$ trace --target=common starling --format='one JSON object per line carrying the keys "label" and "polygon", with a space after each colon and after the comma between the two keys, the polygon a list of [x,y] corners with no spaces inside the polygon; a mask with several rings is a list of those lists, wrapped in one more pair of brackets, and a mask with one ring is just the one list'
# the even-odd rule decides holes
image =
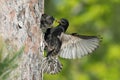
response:
{"label": "common starling", "polygon": [[58,59],[58,54],[60,50],[60,48],[62,44],[61,40],[59,38],[61,35],[61,33],[66,31],[69,24],[67,20],[65,19],[61,19],[59,23],[61,23],[56,27],[47,29],[47,30],[44,37],[47,44],[45,48],[46,49],[48,53],[47,52],[46,58],[43,62],[44,67],[43,72],[50,74],[55,74],[61,71],[62,67],[62,65]]}
{"label": "common starling", "polygon": [[83,57],[83,56],[93,52],[99,45],[100,41],[100,38],[98,36],[94,36],[78,35],[77,33],[67,34],[65,33],[69,25],[69,23],[67,19],[62,18],[62,20],[61,18],[59,22],[58,20],[59,25],[57,27],[53,28],[51,28],[47,29],[46,33],[45,34],[45,40],[47,44],[47,53],[48,51],[46,58],[44,62],[45,62],[46,67],[44,68],[44,72],[52,74],[55,74],[62,70],[62,65],[58,59],[58,55],[59,56],[63,58],[70,59],[74,59]]}
{"label": "common starling", "polygon": [[42,14],[40,24],[41,22],[40,28],[41,28],[43,33],[45,33],[47,29],[52,27],[54,20],[55,20],[54,17],[46,14]]}

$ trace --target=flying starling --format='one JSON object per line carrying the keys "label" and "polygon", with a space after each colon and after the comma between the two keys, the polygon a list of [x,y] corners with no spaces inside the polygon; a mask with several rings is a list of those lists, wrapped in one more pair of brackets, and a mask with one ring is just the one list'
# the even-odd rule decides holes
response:
{"label": "flying starling", "polygon": [[77,33],[67,34],[65,33],[69,25],[69,23],[67,19],[62,18],[62,20],[61,18],[59,22],[58,20],[59,25],[57,27],[53,28],[51,28],[47,29],[46,34],[45,32],[45,37],[44,37],[47,44],[47,45],[46,49],[48,53],[47,54],[46,58],[44,62],[45,62],[46,67],[44,67],[44,72],[52,74],[55,74],[62,70],[62,64],[59,62],[58,57],[59,56],[63,58],[69,59],[73,59],[80,58],[88,54],[93,52],[99,45],[100,41],[100,38],[98,36],[94,36],[78,35]]}
{"label": "flying starling", "polygon": [[64,33],[67,29],[67,28],[69,25],[68,21],[65,19],[61,19],[60,24],[56,27],[52,28],[48,28],[45,34],[44,38],[47,44],[45,48],[48,53],[47,52],[46,58],[43,62],[44,69],[43,72],[50,74],[55,74],[61,71],[62,67],[62,65],[58,59],[58,53],[60,52],[61,44],[62,46],[62,41],[60,39],[61,33]]}

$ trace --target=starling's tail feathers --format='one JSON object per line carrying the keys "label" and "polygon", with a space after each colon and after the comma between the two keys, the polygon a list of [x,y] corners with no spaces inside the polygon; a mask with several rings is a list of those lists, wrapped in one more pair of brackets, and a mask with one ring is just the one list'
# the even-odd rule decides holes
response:
{"label": "starling's tail feathers", "polygon": [[58,59],[59,58],[51,57],[45,57],[45,58],[42,65],[43,69],[43,72],[49,74],[55,74],[59,73],[62,69],[62,65]]}

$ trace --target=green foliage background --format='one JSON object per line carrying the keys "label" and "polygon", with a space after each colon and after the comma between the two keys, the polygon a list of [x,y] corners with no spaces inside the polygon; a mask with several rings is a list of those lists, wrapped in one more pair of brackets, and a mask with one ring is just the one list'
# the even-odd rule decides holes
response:
{"label": "green foliage background", "polygon": [[52,15],[57,18],[59,19],[63,17],[68,19],[70,23],[69,30],[68,28],[67,32],[70,33],[76,32],[80,34],[97,35],[101,35],[103,38],[102,42],[99,48],[92,54],[87,56],[80,59],[75,60],[71,60],[61,59],[61,61],[63,64],[63,71],[56,75],[51,75],[45,74],[44,79],[45,80],[120,80],[120,0],[45,0],[45,13]]}

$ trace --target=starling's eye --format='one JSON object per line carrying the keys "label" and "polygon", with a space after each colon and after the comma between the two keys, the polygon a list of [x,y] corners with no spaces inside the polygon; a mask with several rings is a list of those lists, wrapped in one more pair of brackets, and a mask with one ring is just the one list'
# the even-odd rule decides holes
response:
{"label": "starling's eye", "polygon": [[65,22],[60,22],[63,24],[65,24]]}
{"label": "starling's eye", "polygon": [[60,24],[63,25],[68,26],[69,24],[67,20],[63,18],[60,20]]}
{"label": "starling's eye", "polygon": [[66,25],[66,22],[62,21],[61,22],[62,25]]}

